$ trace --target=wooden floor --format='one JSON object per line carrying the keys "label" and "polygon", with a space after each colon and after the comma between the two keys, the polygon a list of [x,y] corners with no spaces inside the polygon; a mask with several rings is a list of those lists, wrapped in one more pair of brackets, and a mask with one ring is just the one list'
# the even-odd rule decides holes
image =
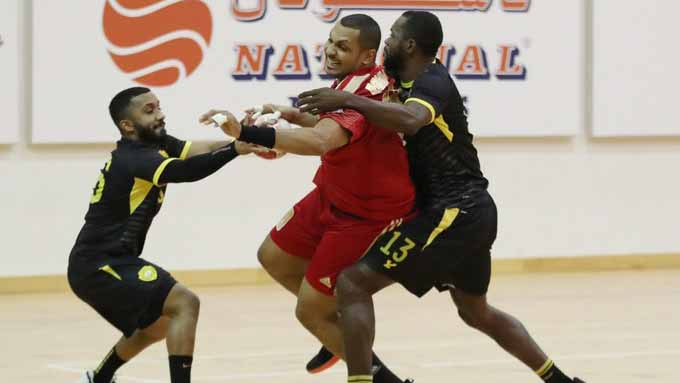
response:
{"label": "wooden floor", "polygon": [[[493,303],[519,317],[564,371],[581,377],[592,383],[654,382],[680,382],[680,270],[671,271],[618,272],[577,274],[528,274],[494,277],[489,297]],[[345,382],[345,367],[341,364],[321,375],[309,376],[302,367],[319,345],[296,321],[293,314],[294,298],[275,285],[262,286],[196,289],[203,300],[193,378],[193,382],[275,382],[280,383]],[[458,318],[447,294],[431,293],[419,301],[395,286],[381,294],[376,300],[378,328],[375,350],[399,375],[415,377],[418,383],[437,382],[501,382],[505,383],[540,382],[535,376],[482,335],[465,327]],[[0,382],[60,383],[77,382],[82,369],[94,367],[119,335],[85,305],[70,294],[0,295]],[[145,383],[170,382],[164,345],[157,344],[121,369],[119,383],[138,382]]]}

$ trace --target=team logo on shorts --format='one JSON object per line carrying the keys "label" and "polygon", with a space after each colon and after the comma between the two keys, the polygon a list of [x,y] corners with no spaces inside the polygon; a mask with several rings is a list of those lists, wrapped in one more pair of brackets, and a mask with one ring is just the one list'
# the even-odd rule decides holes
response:
{"label": "team logo on shorts", "polygon": [[146,282],[150,282],[156,280],[158,276],[156,269],[152,266],[150,265],[146,265],[141,268],[138,273],[138,278],[142,281]]}
{"label": "team logo on shorts", "polygon": [[277,231],[281,231],[286,224],[293,218],[294,214],[294,209],[290,209],[276,225],[276,229]]}
{"label": "team logo on shorts", "polygon": [[319,278],[319,282],[325,286],[329,288],[333,287],[332,286],[331,280],[330,277],[324,277],[320,279]]}

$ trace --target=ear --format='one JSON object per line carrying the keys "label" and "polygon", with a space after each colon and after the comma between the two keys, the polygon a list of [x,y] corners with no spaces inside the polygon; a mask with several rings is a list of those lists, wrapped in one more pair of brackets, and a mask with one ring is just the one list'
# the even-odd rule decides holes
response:
{"label": "ear", "polygon": [[134,125],[132,121],[130,120],[121,120],[119,123],[119,128],[124,135],[128,135],[136,133],[135,132]]}
{"label": "ear", "polygon": [[362,62],[363,65],[369,65],[375,63],[375,62],[377,55],[377,50],[375,49],[370,49],[364,54],[366,55]]}
{"label": "ear", "polygon": [[416,41],[413,39],[408,39],[405,43],[404,49],[406,53],[407,53],[410,55],[415,52],[416,48]]}

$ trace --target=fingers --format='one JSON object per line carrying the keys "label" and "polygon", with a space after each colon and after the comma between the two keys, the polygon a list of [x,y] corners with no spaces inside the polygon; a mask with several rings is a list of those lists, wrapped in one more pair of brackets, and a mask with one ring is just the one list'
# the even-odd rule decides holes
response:
{"label": "fingers", "polygon": [[298,95],[298,98],[301,99],[308,97],[316,96],[318,94],[323,90],[328,88],[318,88],[316,89],[315,89],[303,92]]}
{"label": "fingers", "polygon": [[206,125],[213,124],[212,117],[217,114],[221,112],[220,111],[213,109],[212,109],[207,112],[203,114],[199,117],[199,122]]}
{"label": "fingers", "polygon": [[311,100],[307,101],[303,104],[299,104],[298,103],[300,112],[303,113],[320,114],[319,105],[315,102]]}

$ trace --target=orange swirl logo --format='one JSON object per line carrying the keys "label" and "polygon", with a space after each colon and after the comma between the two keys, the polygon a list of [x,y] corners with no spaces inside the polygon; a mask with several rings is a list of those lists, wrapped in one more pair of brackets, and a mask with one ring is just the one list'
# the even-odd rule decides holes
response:
{"label": "orange swirl logo", "polygon": [[119,69],[128,74],[134,81],[147,86],[169,86],[193,73],[203,60],[211,40],[212,30],[212,19],[209,7],[200,0],[107,0],[103,16],[103,30],[108,43],[108,52]]}

